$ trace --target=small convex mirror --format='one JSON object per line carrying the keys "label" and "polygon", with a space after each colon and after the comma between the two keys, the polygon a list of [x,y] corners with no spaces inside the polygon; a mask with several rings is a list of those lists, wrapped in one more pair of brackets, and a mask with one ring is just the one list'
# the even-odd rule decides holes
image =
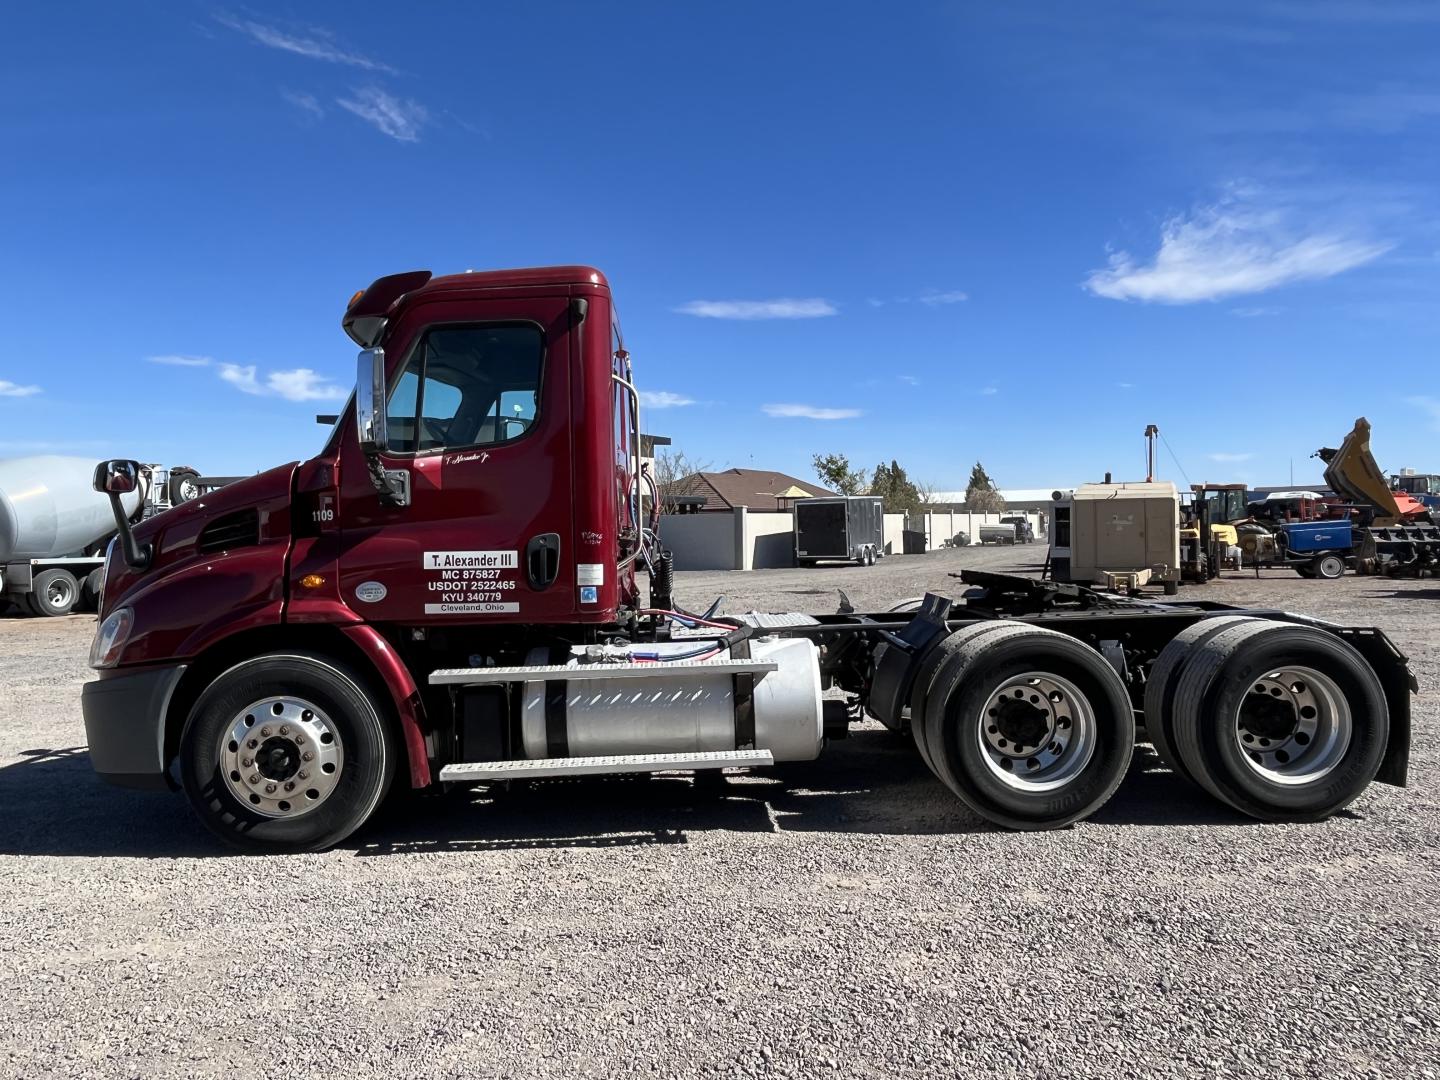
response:
{"label": "small convex mirror", "polygon": [[98,493],[121,495],[136,491],[140,483],[140,466],[137,461],[125,459],[111,459],[99,463],[96,468],[93,480],[93,487]]}

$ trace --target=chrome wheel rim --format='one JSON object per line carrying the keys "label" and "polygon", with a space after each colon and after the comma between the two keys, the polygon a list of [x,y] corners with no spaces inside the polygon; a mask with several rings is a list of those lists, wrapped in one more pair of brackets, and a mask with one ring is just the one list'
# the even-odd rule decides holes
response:
{"label": "chrome wheel rim", "polygon": [[182,480],[179,486],[179,492],[181,500],[187,502],[196,498],[199,493],[198,485],[191,479],[187,478]]}
{"label": "chrome wheel rim", "polygon": [[57,578],[49,583],[46,590],[46,597],[49,604],[55,607],[61,607],[74,602],[74,596],[72,586],[62,578]]}
{"label": "chrome wheel rim", "polygon": [[1007,786],[1028,793],[1050,792],[1070,782],[1084,770],[1094,755],[1098,738],[1098,727],[1092,705],[1072,682],[1050,672],[1027,672],[1009,678],[990,694],[976,731],[983,761],[992,775]]}
{"label": "chrome wheel rim", "polygon": [[314,811],[333,794],[343,770],[344,754],[339,732],[331,719],[313,703],[293,696],[274,696],[260,699],[239,713],[222,733],[218,753],[220,772],[230,793],[255,814],[270,818],[295,818]]}
{"label": "chrome wheel rim", "polygon": [[1252,771],[1271,782],[1287,785],[1307,784],[1332,772],[1344,757],[1353,736],[1353,718],[1348,701],[1334,680],[1312,668],[1293,666],[1268,672],[1253,682],[1236,711],[1231,733],[1244,761]]}

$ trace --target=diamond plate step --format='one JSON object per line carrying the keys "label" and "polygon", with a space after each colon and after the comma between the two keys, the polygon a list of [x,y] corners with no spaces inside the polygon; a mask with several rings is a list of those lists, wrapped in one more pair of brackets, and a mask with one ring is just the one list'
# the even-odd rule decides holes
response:
{"label": "diamond plate step", "polygon": [[775,764],[769,750],[734,750],[690,753],[670,753],[535,759],[516,761],[502,761],[446,765],[439,773],[443,782],[459,782],[492,779],[526,779],[555,776],[575,776],[735,767],[761,767]]}

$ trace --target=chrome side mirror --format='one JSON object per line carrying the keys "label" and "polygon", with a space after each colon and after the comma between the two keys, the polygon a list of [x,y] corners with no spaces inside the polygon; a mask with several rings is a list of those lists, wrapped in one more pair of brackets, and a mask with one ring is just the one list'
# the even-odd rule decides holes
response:
{"label": "chrome side mirror", "polygon": [[140,485],[140,466],[137,461],[126,459],[114,459],[100,462],[97,466],[94,475],[92,485],[95,491],[102,494],[124,495],[137,491]]}
{"label": "chrome side mirror", "polygon": [[355,404],[357,433],[361,448],[367,452],[385,450],[388,444],[386,413],[385,351],[379,347],[360,351],[358,358]]}

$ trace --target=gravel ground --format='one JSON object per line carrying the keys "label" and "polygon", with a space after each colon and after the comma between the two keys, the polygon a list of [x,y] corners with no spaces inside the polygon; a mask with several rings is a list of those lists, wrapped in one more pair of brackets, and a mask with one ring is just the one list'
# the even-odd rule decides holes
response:
{"label": "gravel ground", "polygon": [[[957,804],[901,741],[863,729],[810,765],[732,780],[720,797],[673,778],[574,782],[495,800],[468,795],[380,821],[344,848],[317,856],[228,857],[193,822],[180,798],[104,788],[89,771],[78,704],[92,619],[0,621],[0,995],[8,1022],[0,1031],[0,1076],[658,1076],[1434,1076],[1440,1069],[1440,853],[1437,590],[1435,582],[1306,581],[1278,572],[1208,585],[1206,598],[1288,608],[1385,629],[1409,656],[1420,680],[1411,788],[1372,787],[1349,811],[1320,826],[1265,825],[1242,819],[1170,777],[1143,748],[1119,794],[1091,822],[1050,834],[996,832]],[[680,598],[694,608],[723,592],[730,613],[747,607],[832,611],[838,586],[862,608],[957,584],[946,575],[967,565],[1013,570],[1044,555],[1041,547],[892,557],[876,567],[677,575]]]}

